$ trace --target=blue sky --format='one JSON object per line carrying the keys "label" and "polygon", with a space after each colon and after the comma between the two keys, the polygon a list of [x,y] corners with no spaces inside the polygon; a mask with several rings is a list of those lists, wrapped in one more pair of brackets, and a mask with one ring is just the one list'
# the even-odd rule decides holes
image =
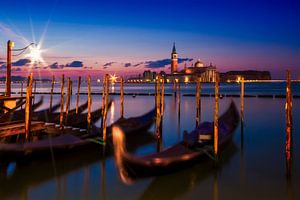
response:
{"label": "blue sky", "polygon": [[[26,0],[20,1],[12,0],[1,2],[0,25],[0,32],[1,58],[5,58],[5,44],[8,39],[14,40],[17,47],[22,47],[29,41],[43,41],[42,48],[47,49],[43,54],[47,66],[57,62],[61,65],[65,65],[74,61],[82,61],[84,65],[94,69],[109,70],[115,72],[133,72],[143,70],[143,68],[123,67],[124,63],[135,63],[160,60],[170,57],[170,53],[173,41],[176,41],[179,57],[185,58],[202,59],[207,65],[211,62],[217,65],[220,71],[244,69],[270,70],[274,78],[283,78],[286,67],[292,69],[295,78],[300,78],[300,1],[243,1],[234,1],[166,0],[159,0],[137,1],[133,0],[121,1],[80,1],[72,0],[32,1]],[[103,65],[109,62],[116,62],[115,66],[103,69]],[[20,35],[28,39],[25,41],[20,39]]]}

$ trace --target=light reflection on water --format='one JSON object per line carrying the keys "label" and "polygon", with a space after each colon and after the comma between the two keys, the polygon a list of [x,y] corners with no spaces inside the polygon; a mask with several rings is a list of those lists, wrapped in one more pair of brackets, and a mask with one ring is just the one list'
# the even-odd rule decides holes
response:
{"label": "light reflection on water", "polygon": [[[222,156],[222,164],[216,168],[212,162],[203,162],[188,169],[164,176],[140,180],[129,186],[124,184],[120,179],[115,164],[114,157],[104,159],[96,152],[85,152],[75,155],[71,155],[63,159],[56,158],[54,164],[50,161],[28,163],[21,167],[17,165],[14,171],[9,177],[5,177],[5,170],[1,169],[0,184],[0,193],[1,199],[22,199],[26,197],[30,199],[197,199],[201,198],[206,199],[299,199],[299,192],[296,187],[300,185],[300,158],[298,154],[300,147],[300,133],[298,125],[300,118],[300,99],[293,99],[293,118],[294,122],[293,133],[293,149],[294,155],[291,170],[291,180],[286,180],[285,141],[285,99],[245,98],[245,123],[242,130],[239,126],[234,137],[234,143]],[[183,130],[191,131],[196,125],[195,97],[181,97],[180,118],[178,118],[178,105],[174,97],[168,95],[165,99],[165,112],[163,120],[163,128],[162,147],[166,148],[181,140]],[[138,96],[134,98],[125,95],[124,103],[125,117],[138,116],[154,108],[154,96]],[[202,97],[202,121],[211,121],[213,117],[213,97]],[[114,96],[113,110],[108,113],[109,124],[120,117],[120,105],[119,96]],[[141,155],[156,152],[156,144],[152,143],[139,148],[133,153]],[[101,96],[93,95],[92,110],[101,107]],[[227,108],[231,98],[223,98],[220,102],[220,114]],[[88,97],[81,94],[80,103],[84,103]],[[44,103],[46,108],[49,104],[49,97],[45,96]],[[53,105],[59,101],[59,95],[54,95]],[[71,109],[75,107],[75,94],[73,94]],[[240,98],[233,98],[238,107]],[[243,139],[241,134],[243,130]]]}
{"label": "light reflection on water", "polygon": [[114,121],[115,117],[114,119],[115,113],[115,105],[114,100],[111,104],[110,111],[110,120],[109,121],[111,125],[115,120]]}

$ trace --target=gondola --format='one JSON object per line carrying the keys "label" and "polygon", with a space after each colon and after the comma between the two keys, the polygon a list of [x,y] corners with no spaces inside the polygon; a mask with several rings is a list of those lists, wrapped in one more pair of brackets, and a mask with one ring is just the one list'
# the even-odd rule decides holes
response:
{"label": "gondola", "polygon": [[[48,108],[43,110],[38,111],[34,111],[43,103],[39,101],[38,105],[36,104],[33,105],[32,109],[33,111],[32,116],[32,120],[38,121],[42,121],[52,123],[59,123],[59,119],[60,113],[55,113],[56,110],[60,107],[60,103],[55,104],[52,108],[53,109]],[[25,118],[25,114],[24,110],[19,110],[15,112],[10,113],[12,114],[7,113],[2,116],[4,117],[0,117],[0,124],[1,122],[16,121],[21,120]],[[85,103],[78,107],[78,114],[82,113],[87,107],[88,105],[87,101],[86,103]],[[76,113],[76,109],[71,109],[68,114],[69,116],[77,114]]]}
{"label": "gondola", "polygon": [[[87,121],[87,117],[88,113],[81,113],[85,108],[84,109],[85,105],[87,108],[87,105],[83,104],[80,108],[78,113],[76,114],[75,110],[71,110],[71,112],[69,112],[67,116],[64,116],[64,119],[63,124],[66,126],[70,126],[75,128],[79,128],[86,129],[88,125]],[[40,115],[36,117],[33,117],[34,120],[39,121],[43,121],[48,123],[52,123],[59,124],[60,122],[60,113],[52,113],[48,115]],[[91,113],[91,122],[92,124],[99,120],[102,116],[102,109],[100,108],[92,112]],[[110,108],[112,101],[108,103],[108,108]]]}
{"label": "gondola", "polygon": [[[93,148],[95,147],[100,151],[99,145],[103,142],[100,138],[103,138],[99,134],[98,128],[92,125],[91,132],[84,134],[84,132],[79,135],[68,133],[58,136],[54,136],[45,134],[43,139],[35,141],[20,143],[0,143],[0,158],[4,160],[11,159],[17,160],[20,159],[25,159],[33,157],[43,157],[46,155],[50,156],[51,153],[56,152],[60,154],[66,153],[89,148]],[[139,133],[145,131],[150,128],[154,121],[155,114],[154,110],[153,110],[143,116],[126,119],[122,119],[122,126],[120,122],[116,122],[115,125],[120,125],[129,131],[125,134],[129,136],[134,134],[131,133]],[[107,139],[108,139],[107,143],[108,145],[105,145],[105,152],[109,152],[109,150],[113,146],[108,144],[112,144],[111,134],[108,134]],[[127,119],[130,122],[126,123]],[[101,144],[100,147],[104,147]]]}
{"label": "gondola", "polygon": [[[142,192],[138,199],[158,199],[163,196],[168,197],[168,200],[178,199],[182,199],[185,194],[192,190],[197,188],[201,182],[207,181],[207,179],[214,177],[214,182],[217,177],[218,179],[218,174],[225,166],[229,164],[233,157],[238,151],[238,147],[233,143],[230,143],[222,153],[222,158],[220,161],[222,165],[222,168],[212,167],[214,164],[214,160],[206,160],[200,164],[194,166],[187,170],[182,170],[177,172],[177,173],[166,176],[160,176],[156,177],[148,184],[146,189]],[[126,179],[121,181],[127,184],[132,184],[134,180],[129,179],[129,180]],[[173,187],[169,187],[170,183],[176,183],[176,189]],[[207,197],[204,193],[202,197]],[[163,190],[160,188],[164,188]],[[210,194],[208,191],[208,195]]]}
{"label": "gondola", "polygon": [[[87,101],[86,103],[81,105],[78,109],[78,113],[76,115],[76,109],[73,109],[69,111],[67,118],[68,119],[67,121],[65,116],[64,126],[72,126],[75,128],[86,128],[87,124],[87,113],[82,114],[82,113],[87,107]],[[32,121],[40,121],[48,123],[56,123],[56,124],[60,123],[60,113],[58,113],[50,112],[50,108],[43,110],[35,112],[32,113]],[[0,121],[0,122],[5,123],[3,122],[17,121],[24,120],[25,116],[24,110],[22,113],[14,113],[13,115],[9,115],[7,116],[7,120],[3,121]],[[92,117],[92,123],[93,123],[100,119],[101,115],[101,109],[97,109],[99,110],[94,111],[91,113]],[[58,110],[56,109],[60,107],[60,104],[57,104],[52,107],[52,111]]]}
{"label": "gondola", "polygon": [[152,110],[145,114],[141,116],[128,118],[120,118],[110,126],[108,128],[108,132],[111,133],[112,128],[114,125],[120,127],[126,135],[131,134],[133,134],[142,131],[147,130],[152,126],[153,122],[153,120],[148,120],[150,119],[154,119],[155,113],[155,109],[152,109]]}
{"label": "gondola", "polygon": [[[192,165],[204,157],[210,157],[213,153],[213,131],[214,127],[213,122],[203,122],[194,130],[190,133],[185,133],[183,141],[161,152],[139,157],[140,156],[135,156],[127,152],[124,143],[124,136],[122,130],[118,127],[113,127],[113,139],[116,163],[117,163],[121,177],[126,176],[134,179],[144,177],[161,175],[175,171]],[[219,119],[219,150],[222,151],[232,140],[233,134],[239,122],[239,115],[236,107],[233,101],[232,101],[228,109]]]}
{"label": "gondola", "polygon": [[[47,109],[46,111],[42,111],[36,112],[33,113],[32,119],[38,121],[42,121],[50,123],[59,123],[60,121],[60,113],[58,112],[51,112]],[[86,114],[82,114],[82,113],[87,107],[88,103],[87,102],[78,107],[78,113],[76,113],[76,109],[73,109],[68,112],[68,116],[67,117],[73,120],[75,119],[78,120],[84,118],[86,121]],[[94,114],[96,114],[96,112],[100,111],[101,113],[100,109],[97,110],[91,113]],[[97,120],[99,119],[99,116],[97,114],[98,119]]]}
{"label": "gondola", "polygon": [[[51,116],[52,119],[54,117],[53,115],[56,115],[55,117],[56,117],[60,115],[60,113],[56,113],[53,111],[55,111],[60,107],[60,103],[57,103],[57,104],[53,106],[51,111],[50,112],[50,108],[44,110],[38,111],[33,113],[33,119],[36,120],[42,121],[46,121],[46,118],[49,118]],[[76,108],[69,110],[68,115],[80,114],[84,111],[85,111],[88,106],[88,101],[86,101],[86,102],[78,107],[78,111],[76,114]],[[52,116],[52,112],[53,114]]]}
{"label": "gondola", "polygon": [[[0,123],[6,122],[19,120],[24,119],[24,109],[18,109],[26,102],[23,102],[16,105],[18,106],[14,109],[12,109],[6,113],[2,114],[0,117]],[[43,96],[38,102],[32,105],[32,110],[34,111],[40,107],[43,103]]]}

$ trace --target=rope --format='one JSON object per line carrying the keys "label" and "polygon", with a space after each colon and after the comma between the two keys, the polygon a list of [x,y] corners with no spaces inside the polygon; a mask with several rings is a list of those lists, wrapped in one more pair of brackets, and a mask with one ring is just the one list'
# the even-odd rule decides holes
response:
{"label": "rope", "polygon": [[34,43],[30,43],[29,45],[23,48],[19,49],[13,49],[10,51],[19,51],[17,52],[22,51],[20,53],[12,55],[14,56],[18,56],[22,54],[32,45],[34,45]]}
{"label": "rope", "polygon": [[28,49],[26,48],[30,48],[28,47],[35,44],[34,43],[30,43],[29,45],[23,48],[19,49],[12,49],[12,51],[22,51]]}

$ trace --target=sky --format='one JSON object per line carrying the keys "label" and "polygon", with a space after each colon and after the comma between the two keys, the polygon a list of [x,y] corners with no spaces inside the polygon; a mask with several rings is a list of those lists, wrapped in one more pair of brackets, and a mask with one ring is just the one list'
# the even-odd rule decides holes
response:
{"label": "sky", "polygon": [[54,0],[50,1],[46,0],[12,0],[0,2],[0,76],[5,75],[6,47],[7,40],[12,40],[15,44],[14,48],[22,48],[33,42],[40,48],[42,59],[34,62],[28,56],[26,51],[23,55],[13,57],[13,75],[27,75],[30,70],[44,77],[65,73],[70,76],[87,75],[101,76],[105,73],[114,73],[118,75],[131,75],[141,73],[145,70],[162,70],[169,72],[169,61],[173,43],[176,42],[177,53],[181,59],[179,66],[191,65],[199,59],[208,65],[212,63],[217,66],[217,70],[224,72],[231,70],[270,70],[273,78],[278,79],[284,78],[286,69],[291,69],[293,78],[300,79],[300,2],[296,0],[265,1],[261,0],[220,1],[210,0],[126,0],[120,1],[112,0],[108,1],[98,0]]}

